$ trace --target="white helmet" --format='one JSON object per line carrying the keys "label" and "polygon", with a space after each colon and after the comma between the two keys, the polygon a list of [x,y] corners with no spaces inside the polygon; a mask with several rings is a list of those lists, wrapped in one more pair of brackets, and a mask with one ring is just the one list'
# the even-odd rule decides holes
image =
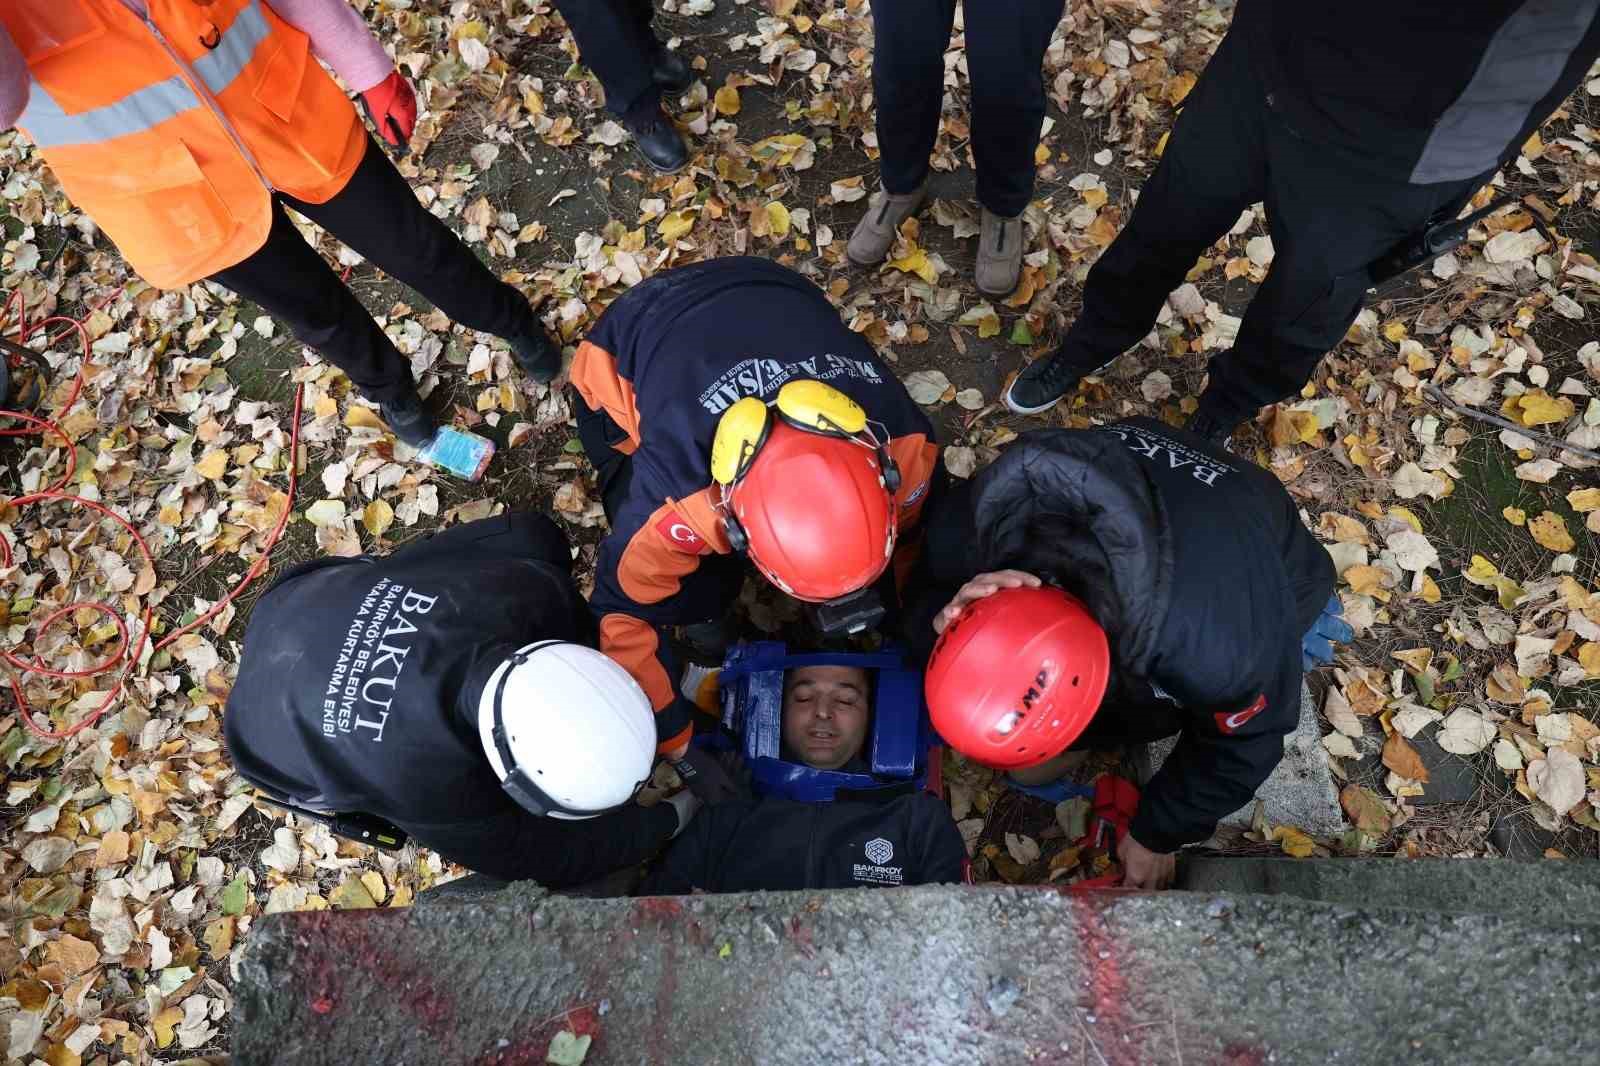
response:
{"label": "white helmet", "polygon": [[533,814],[563,819],[584,819],[606,813],[628,803],[650,775],[657,745],[654,718],[649,700],[631,676],[619,665],[598,650],[569,642],[541,641],[523,647],[497,667],[483,688],[478,707],[479,737],[493,770],[510,796]]}

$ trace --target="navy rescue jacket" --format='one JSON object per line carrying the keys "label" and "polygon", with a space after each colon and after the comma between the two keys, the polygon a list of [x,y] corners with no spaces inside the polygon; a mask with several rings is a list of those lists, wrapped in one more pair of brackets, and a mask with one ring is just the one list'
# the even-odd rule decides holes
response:
{"label": "navy rescue jacket", "polygon": [[547,517],[521,512],[457,526],[384,557],[322,558],[291,569],[263,595],[251,613],[237,678],[225,707],[224,731],[227,750],[241,777],[270,795],[314,810],[365,813],[390,821],[449,860],[503,880],[534,879],[556,888],[577,884],[642,861],[664,845],[676,828],[677,814],[666,804],[647,809],[633,805],[594,820],[564,821],[532,815],[505,794],[482,748],[477,723],[478,698],[493,669],[524,644],[547,638],[593,644],[593,621],[570,576],[570,549],[561,529]]}
{"label": "navy rescue jacket", "polygon": [[967,854],[947,804],[930,793],[919,791],[890,798],[809,803],[774,797],[730,801],[702,809],[644,881],[639,895],[686,894],[695,889],[710,892],[868,887],[960,882]]}
{"label": "navy rescue jacket", "polygon": [[963,582],[979,573],[1014,567],[1052,580],[1082,599],[1109,635],[1113,680],[1083,740],[1180,735],[1176,748],[1148,784],[1131,827],[1135,840],[1162,853],[1208,838],[1221,818],[1246,805],[1282,757],[1284,737],[1296,728],[1301,708],[1301,638],[1316,620],[1335,585],[1331,557],[1300,520],[1292,498],[1269,472],[1194,435],[1150,419],[1136,418],[1088,430],[1047,429],[1024,434],[998,459],[948,498],[931,520],[924,554],[933,584],[909,636],[924,651],[932,646],[931,616]]}
{"label": "navy rescue jacket", "polygon": [[902,475],[897,501],[900,536],[892,572],[903,578],[920,544],[918,525],[938,468],[933,425],[864,337],[850,330],[816,284],[767,258],[725,257],[681,267],[651,277],[614,300],[579,347],[570,376],[583,404],[603,424],[604,452],[627,456],[626,486],[606,499],[610,531],[599,547],[591,604],[599,623],[600,647],[632,674],[652,700],[662,752],[689,740],[690,704],[675,692],[679,667],[665,630],[718,617],[737,597],[744,568],[735,565],[717,508],[721,494],[710,478],[710,449],[722,413],[749,395],[770,402],[789,380],[818,378],[854,399],[890,439],[885,442]]}

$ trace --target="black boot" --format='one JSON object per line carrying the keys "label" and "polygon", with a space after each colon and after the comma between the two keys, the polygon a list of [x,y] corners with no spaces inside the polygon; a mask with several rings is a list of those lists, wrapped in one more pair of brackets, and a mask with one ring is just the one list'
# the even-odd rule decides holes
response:
{"label": "black boot", "polygon": [[629,121],[627,125],[641,153],[652,168],[661,173],[674,173],[682,169],[688,161],[689,155],[687,146],[672,120],[658,107],[642,119]]}
{"label": "black boot", "polygon": [[510,346],[515,361],[529,379],[538,384],[549,383],[562,369],[562,349],[550,339],[536,319],[532,325],[522,332],[506,338]]}
{"label": "black boot", "polygon": [[685,92],[693,83],[696,75],[689,63],[678,53],[670,50],[658,43],[652,58],[651,75],[655,84],[664,90],[675,93]]}
{"label": "black boot", "polygon": [[387,402],[381,402],[379,408],[382,419],[396,437],[411,447],[419,450],[426,446],[438,431],[438,422],[425,408],[422,400],[414,390],[408,390],[406,394]]}
{"label": "black boot", "polygon": [[1201,405],[1190,419],[1185,428],[1190,432],[1222,447],[1230,453],[1234,451],[1232,437],[1246,418],[1231,411],[1207,404],[1202,400]]}

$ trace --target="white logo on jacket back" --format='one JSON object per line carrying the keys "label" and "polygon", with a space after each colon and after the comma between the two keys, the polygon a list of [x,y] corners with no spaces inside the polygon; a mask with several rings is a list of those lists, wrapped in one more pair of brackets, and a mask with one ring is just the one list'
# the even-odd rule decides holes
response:
{"label": "white logo on jacket back", "polygon": [[873,385],[883,385],[884,379],[881,369],[870,361],[827,353],[785,364],[773,358],[755,357],[742,360],[720,375],[699,397],[699,401],[708,413],[719,415],[739,399],[750,396],[766,399],[775,394],[782,385],[795,378],[810,378],[826,382],[847,376]]}
{"label": "white logo on jacket back", "polygon": [[882,838],[876,838],[867,842],[864,847],[865,855],[870,862],[880,865],[887,863],[894,855],[892,843]]}

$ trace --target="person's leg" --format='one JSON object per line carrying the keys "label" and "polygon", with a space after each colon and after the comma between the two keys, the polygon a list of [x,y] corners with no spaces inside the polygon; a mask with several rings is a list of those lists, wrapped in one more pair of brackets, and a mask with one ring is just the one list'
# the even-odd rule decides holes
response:
{"label": "person's leg", "polygon": [[1011,293],[1019,282],[1026,235],[1020,217],[1032,196],[1035,172],[1035,154],[1045,113],[1045,91],[1041,66],[1045,49],[1061,16],[1062,0],[1022,0],[1007,5],[968,1],[964,3],[966,52],[971,82],[971,141],[977,177],[977,196],[982,208],[975,278],[978,290],[994,297]]}
{"label": "person's leg", "polygon": [[1360,310],[1371,282],[1369,269],[1374,260],[1426,225],[1438,213],[1454,214],[1489,176],[1423,186],[1390,181],[1349,168],[1330,167],[1325,156],[1284,129],[1270,131],[1270,186],[1266,194],[1267,217],[1275,254],[1266,279],[1251,301],[1233,347],[1213,359],[1199,413],[1213,437],[1224,438],[1262,407],[1298,394],[1328,351],[1338,345]]}
{"label": "person's leg", "polygon": [[881,188],[872,194],[867,209],[848,239],[847,256],[856,265],[872,266],[882,261],[893,246],[899,226],[920,209],[926,195],[931,153],[937,137],[943,100],[943,57],[953,25],[955,0],[883,0],[872,7],[874,30],[873,77]]}
{"label": "person's leg", "polygon": [[944,94],[943,54],[949,45],[956,0],[883,0],[872,7],[874,30],[873,78],[881,178],[884,189],[892,195],[908,194],[920,187],[928,174],[930,158],[937,136]]}
{"label": "person's leg", "polygon": [[1265,102],[1242,42],[1232,34],[1226,37],[1187,100],[1155,172],[1147,180],[1126,226],[1088,273],[1082,309],[1054,354],[1024,367],[1005,396],[1009,408],[1020,413],[1036,413],[1049,408],[1081,379],[1110,363],[1148,334],[1162,305],[1204,251],[1231,228],[1244,208],[1261,198],[1265,188],[1266,150],[1263,135]]}
{"label": "person's leg", "polygon": [[274,201],[271,228],[265,244],[245,260],[211,276],[211,280],[252,301],[288,325],[295,337],[342,370],[365,398],[381,404],[416,395],[408,363],[362,305],[315,250],[304,241],[279,204]]}
{"label": "person's leg", "polygon": [[596,481],[608,522],[614,521],[631,483],[631,456],[618,449],[618,445],[628,441],[627,435],[605,412],[589,408],[574,391],[569,394],[576,419],[578,440],[596,473]]}
{"label": "person's leg", "polygon": [[560,350],[551,342],[526,299],[516,288],[498,279],[448,227],[421,205],[411,187],[375,142],[369,139],[362,161],[342,190],[326,202],[313,204],[286,197],[286,203],[320,225],[385,272],[416,290],[458,323],[505,338],[511,345],[517,361],[535,381],[549,381],[560,369]]}
{"label": "person's leg", "polygon": [[1010,218],[1020,215],[1032,198],[1035,172],[1035,154],[1046,110],[1046,95],[1042,72],[1042,59],[1063,9],[1063,0],[1023,0],[1000,4],[978,0],[964,0],[966,53],[971,85],[971,142],[976,171],[977,198],[982,206],[999,217]]}
{"label": "person's leg", "polygon": [[286,198],[288,205],[327,230],[380,269],[419,292],[455,321],[474,329],[507,337],[539,327],[527,301],[516,288],[499,280],[445,224],[422,206],[412,188],[374,141],[369,140],[362,161],[342,190],[324,203],[314,204]]}
{"label": "person's leg", "polygon": [[630,131],[647,162],[657,171],[668,173],[681,169],[688,161],[688,149],[679,132],[661,108],[661,81],[658,75],[670,81],[673,73],[655,62],[662,50],[649,25],[654,12],[637,0],[556,0],[556,5],[574,35],[583,62],[597,75],[605,91],[607,109],[617,116]]}

